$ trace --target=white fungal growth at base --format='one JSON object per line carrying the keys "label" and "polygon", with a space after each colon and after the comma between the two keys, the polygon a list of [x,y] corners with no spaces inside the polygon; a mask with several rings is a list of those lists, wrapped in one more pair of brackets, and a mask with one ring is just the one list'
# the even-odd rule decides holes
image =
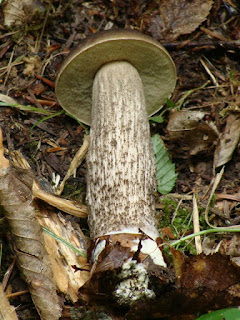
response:
{"label": "white fungal growth at base", "polygon": [[137,261],[133,261],[130,259],[123,264],[121,273],[120,273],[119,277],[121,280],[113,294],[118,301],[119,304],[131,304],[138,300],[143,299],[155,299],[155,294],[152,290],[148,289],[149,279],[148,274],[145,267],[142,263],[137,263]]}
{"label": "white fungal growth at base", "polygon": [[[141,241],[141,249],[140,251],[144,254],[148,254],[151,258],[152,259],[154,264],[165,267],[167,267],[163,257],[162,252],[159,248],[157,244],[154,240],[150,239],[146,239]],[[132,253],[133,252],[136,252],[138,249],[139,242],[140,240],[138,239],[133,241],[137,244],[131,248]]]}
{"label": "white fungal growth at base", "polygon": [[98,242],[94,249],[92,253],[92,261],[95,262],[98,258],[101,253],[104,249],[106,245],[106,240],[102,240]]}
{"label": "white fungal growth at base", "polygon": [[137,234],[142,235],[143,233],[152,239],[157,239],[155,238],[159,237],[159,233],[156,227],[151,226],[151,228],[142,228],[142,233],[139,229],[139,227],[126,227],[119,229],[116,230],[111,232],[109,232],[105,235],[120,234]]}

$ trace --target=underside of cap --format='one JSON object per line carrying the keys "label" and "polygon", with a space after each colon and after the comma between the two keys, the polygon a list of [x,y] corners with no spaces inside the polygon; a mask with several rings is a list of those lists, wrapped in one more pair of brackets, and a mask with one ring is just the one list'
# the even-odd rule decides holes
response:
{"label": "underside of cap", "polygon": [[143,84],[146,103],[147,112],[149,116],[157,112],[171,95],[174,89],[176,82],[176,70],[173,62],[167,51],[155,40],[148,36],[136,31],[121,29],[117,29],[98,33],[83,40],[79,46],[71,52],[64,62],[57,77],[56,88],[56,94],[59,102],[64,109],[80,121],[88,125],[91,125],[92,95],[92,87],[94,78],[96,73],[104,64],[115,61],[127,61],[133,65],[138,71]]}

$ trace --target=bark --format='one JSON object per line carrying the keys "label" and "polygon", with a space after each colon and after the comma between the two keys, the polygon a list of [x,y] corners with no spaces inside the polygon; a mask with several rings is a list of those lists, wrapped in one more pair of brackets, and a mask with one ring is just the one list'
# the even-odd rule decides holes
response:
{"label": "bark", "polygon": [[89,149],[87,158],[88,168],[88,176],[87,199],[90,207],[89,222],[92,239],[105,235],[115,233],[135,233],[143,232],[153,239],[159,236],[155,223],[155,204],[154,200],[155,178],[155,166],[149,128],[148,117],[146,112],[144,95],[142,83],[137,71],[129,62],[114,62],[104,65],[98,72],[93,83],[93,97],[92,120]]}

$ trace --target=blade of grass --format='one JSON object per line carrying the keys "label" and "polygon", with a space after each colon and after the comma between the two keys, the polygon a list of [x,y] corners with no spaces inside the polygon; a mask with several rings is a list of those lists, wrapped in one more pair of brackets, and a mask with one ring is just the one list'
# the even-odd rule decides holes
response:
{"label": "blade of grass", "polygon": [[60,111],[55,113],[43,118],[38,121],[31,127],[31,132],[34,128],[35,127],[44,121],[45,121],[52,118],[60,115],[65,113],[65,111],[63,110]]}
{"label": "blade of grass", "polygon": [[25,106],[25,105],[9,103],[4,102],[0,102],[0,107],[12,107],[22,111],[24,111],[36,113],[48,115],[52,115],[52,112],[48,110],[42,109],[28,105]]}
{"label": "blade of grass", "polygon": [[182,239],[176,240],[170,243],[171,246],[175,246],[179,244],[180,242],[184,241],[189,240],[198,236],[200,236],[212,233],[221,233],[236,232],[240,232],[240,227],[219,227],[219,228],[204,230],[189,235],[181,238]]}
{"label": "blade of grass", "polygon": [[42,226],[42,230],[47,234],[53,238],[57,241],[62,243],[69,247],[71,249],[78,254],[84,257],[86,257],[86,254],[79,250],[68,242],[68,241],[65,240],[60,237],[59,236],[48,229],[46,227]]}

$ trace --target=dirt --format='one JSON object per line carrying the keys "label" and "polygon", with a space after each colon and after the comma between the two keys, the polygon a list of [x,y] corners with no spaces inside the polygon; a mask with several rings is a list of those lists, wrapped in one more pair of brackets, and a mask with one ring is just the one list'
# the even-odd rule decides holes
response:
{"label": "dirt", "polygon": [[[63,179],[76,152],[82,144],[84,135],[89,129],[63,113],[54,93],[54,85],[58,71],[64,59],[72,48],[89,35],[110,28],[131,28],[153,36],[151,27],[152,19],[160,14],[158,1],[80,1],[61,1],[42,2],[43,8],[36,13],[34,8],[25,9],[20,25],[4,26],[3,3],[0,7],[0,93],[10,96],[20,105],[27,105],[49,111],[57,115],[50,117],[34,112],[20,110],[16,107],[5,106],[0,108],[0,125],[3,131],[5,148],[9,151],[8,156],[11,160],[11,152],[18,149],[29,163],[35,176],[46,189],[52,186],[53,175],[57,174]],[[219,138],[214,139],[209,145],[193,155],[191,154],[192,146],[189,140],[172,140],[167,128],[168,120],[174,110],[167,111],[164,115],[164,123],[151,123],[152,133],[159,133],[163,139],[178,173],[177,181],[172,193],[182,195],[198,193],[200,207],[205,210],[207,199],[206,195],[216,174],[221,168],[214,168],[214,156],[216,148],[224,132],[228,114],[239,114],[240,55],[239,50],[240,24],[240,7],[238,1],[228,0],[216,0],[206,19],[197,29],[188,34],[179,34],[173,39],[161,39],[161,43],[167,48],[176,65],[178,78],[177,85],[171,100],[175,105],[181,99],[184,93],[201,86],[209,80],[207,87],[195,91],[184,100],[180,110],[200,110],[206,113],[203,122],[213,122],[219,132]],[[231,160],[226,164],[224,173],[216,190],[217,194],[239,195],[240,146],[238,142]],[[86,183],[85,178],[86,167],[84,162],[77,171],[76,177],[69,180],[63,196],[84,203]],[[226,226],[239,219],[239,201],[225,200],[211,222],[219,226]],[[39,319],[29,294],[24,294],[14,299],[13,303],[17,308],[19,320]],[[5,232],[5,222],[2,218],[1,237],[3,252],[1,268],[1,281],[13,258],[11,251],[11,236],[9,231]],[[9,280],[13,292],[26,290],[26,285],[20,277],[18,269],[14,267]],[[68,314],[64,319],[70,319]]]}

